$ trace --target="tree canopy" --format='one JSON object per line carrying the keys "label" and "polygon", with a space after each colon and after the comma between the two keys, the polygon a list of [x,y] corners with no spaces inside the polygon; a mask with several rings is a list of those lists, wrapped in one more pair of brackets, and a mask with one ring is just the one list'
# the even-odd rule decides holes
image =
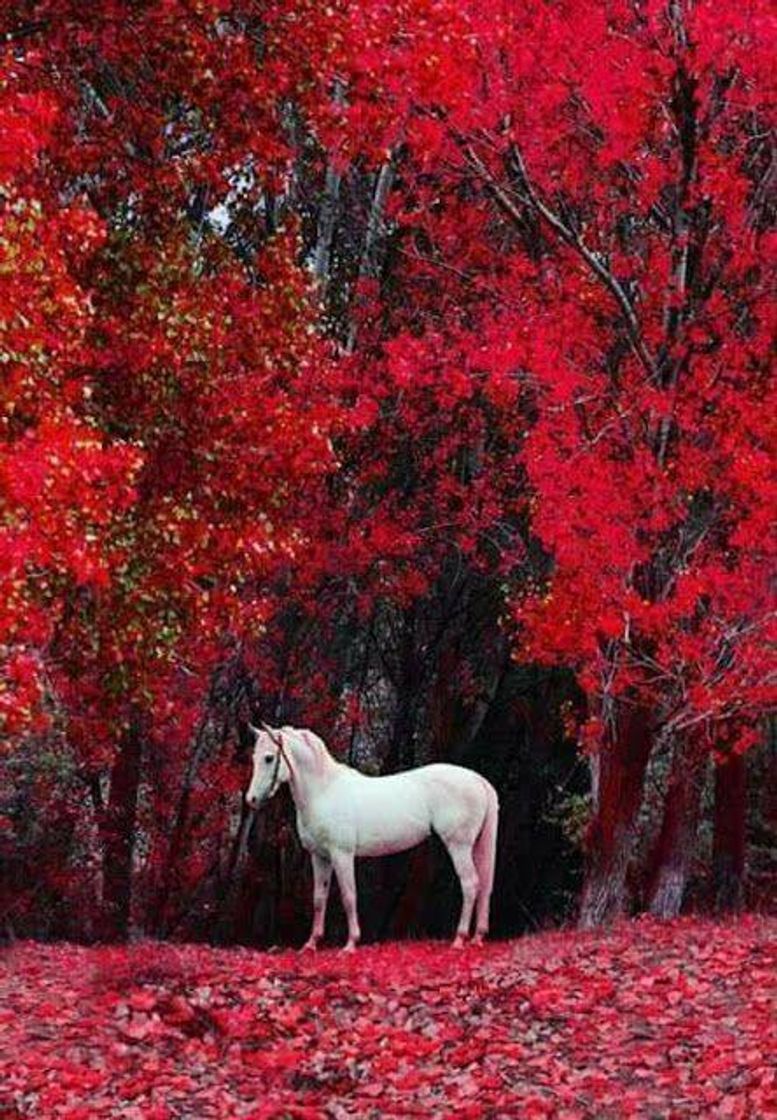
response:
{"label": "tree canopy", "polygon": [[[263,714],[316,727],[342,756],[376,772],[443,757],[476,765],[509,791],[520,738],[537,740],[535,813],[547,817],[549,791],[587,795],[576,756],[590,769],[581,918],[593,925],[636,903],[675,914],[688,884],[709,759],[718,767],[715,856],[722,898],[742,892],[743,754],[760,738],[774,700],[774,380],[770,377],[775,156],[769,66],[773,14],[764,2],[463,3],[459,0],[276,0],[14,1],[0,12],[0,557],[0,730],[8,792],[0,809],[9,871],[5,905],[14,922],[51,907],[50,929],[122,935],[132,922],[147,930],[257,928],[237,921],[246,846],[267,850],[284,817],[253,827],[240,807],[247,718]],[[567,844],[572,801],[553,858],[576,860]]]}

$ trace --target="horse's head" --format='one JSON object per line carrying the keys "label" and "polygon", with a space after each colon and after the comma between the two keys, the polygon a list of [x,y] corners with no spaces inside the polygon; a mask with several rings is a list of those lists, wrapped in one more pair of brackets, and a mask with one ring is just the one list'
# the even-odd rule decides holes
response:
{"label": "horse's head", "polygon": [[261,728],[250,727],[255,739],[253,755],[253,768],[251,780],[245,796],[249,807],[256,808],[275,794],[281,784],[289,780],[290,774],[283,732],[262,724]]}

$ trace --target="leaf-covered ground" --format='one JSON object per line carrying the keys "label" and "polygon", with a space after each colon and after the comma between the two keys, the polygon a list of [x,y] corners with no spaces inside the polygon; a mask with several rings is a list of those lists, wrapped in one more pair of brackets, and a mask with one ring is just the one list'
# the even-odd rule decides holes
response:
{"label": "leaf-covered ground", "polygon": [[315,956],[142,943],[126,949],[22,944],[4,954],[0,981],[0,1117],[67,1117],[73,1120],[102,1117],[144,1120],[231,1118],[458,1117],[462,1120],[491,1117],[764,1117],[775,1114],[775,993],[777,922],[748,916],[735,923],[638,921],[601,934],[552,933],[460,952],[432,943],[367,947],[350,956],[328,949]]}

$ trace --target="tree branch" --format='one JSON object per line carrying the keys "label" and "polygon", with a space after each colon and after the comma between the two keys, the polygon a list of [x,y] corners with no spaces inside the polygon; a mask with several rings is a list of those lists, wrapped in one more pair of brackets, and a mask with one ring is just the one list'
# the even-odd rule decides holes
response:
{"label": "tree branch", "polygon": [[[575,250],[594,274],[614,297],[623,314],[631,347],[650,377],[655,379],[656,373],[655,362],[646,345],[631,301],[620,283],[595,252],[589,248],[578,233],[569,227],[563,220],[540,196],[530,181],[523,159],[518,148],[514,144],[510,151],[510,159],[523,187],[522,201],[533,209],[553,230],[564,243]],[[471,165],[486,185],[502,209],[515,224],[523,225],[522,215],[503,186],[499,184],[475,151],[470,143],[465,142],[464,151]]]}

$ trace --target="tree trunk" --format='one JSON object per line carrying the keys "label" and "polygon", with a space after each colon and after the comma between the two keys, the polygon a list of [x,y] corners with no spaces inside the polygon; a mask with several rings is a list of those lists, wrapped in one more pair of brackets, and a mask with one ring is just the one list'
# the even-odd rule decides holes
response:
{"label": "tree trunk", "polygon": [[587,835],[585,872],[579,922],[581,928],[593,928],[614,919],[625,911],[627,902],[626,878],[636,832],[637,816],[641,805],[645,773],[652,746],[652,731],[648,714],[644,709],[619,705],[614,733],[601,746],[597,761],[598,775],[594,796],[594,815]]}
{"label": "tree trunk", "polygon": [[122,735],[111,773],[109,797],[101,828],[103,847],[103,876],[101,932],[105,940],[124,940],[128,935],[132,892],[132,869],[142,748],[140,729],[135,720]]}
{"label": "tree trunk", "polygon": [[[377,279],[380,275],[385,251],[384,222],[384,213],[395,175],[392,159],[389,159],[381,168],[377,178],[365,234],[365,239],[359,267],[359,280]],[[351,311],[351,321],[346,344],[346,351],[351,354],[355,349],[362,310],[358,287],[356,299]]]}
{"label": "tree trunk", "polygon": [[[324,188],[320,206],[314,260],[314,274],[325,289],[329,281],[331,254],[338,209],[342,178],[333,160],[327,164]],[[332,98],[337,106],[342,106],[345,101],[345,89],[342,83],[336,79]]]}
{"label": "tree trunk", "polygon": [[201,722],[183,777],[170,836],[159,881],[153,914],[152,928],[158,936],[163,937],[169,935],[174,902],[180,904],[180,898],[176,898],[176,873],[185,854],[187,831],[190,825],[190,805],[195,780],[207,746],[208,715]]}
{"label": "tree trunk", "polygon": [[675,744],[664,804],[664,812],[660,833],[651,862],[652,866],[648,891],[650,913],[662,918],[675,917],[680,913],[695,849],[702,789],[708,756],[702,745],[692,737]]}
{"label": "tree trunk", "polygon": [[[267,825],[266,815],[257,819],[241,799],[241,817],[238,829],[231,843],[226,872],[219,886],[215,903],[215,911],[213,925],[215,939],[217,944],[224,944],[233,939],[235,930],[239,923],[235,913],[238,897],[243,886],[243,879],[240,873],[242,868],[252,826],[266,829]],[[252,888],[252,905],[255,892]]]}
{"label": "tree trunk", "polygon": [[328,283],[329,276],[331,252],[336,222],[341,183],[341,176],[331,163],[326,169],[325,185],[320,209],[314,261],[314,274],[324,287]]}
{"label": "tree trunk", "polygon": [[387,755],[383,762],[382,773],[389,774],[416,764],[414,737],[418,699],[423,687],[421,672],[416,650],[416,608],[411,606],[404,613],[402,619],[402,632],[399,636],[397,705],[394,713],[391,741]]}
{"label": "tree trunk", "polygon": [[746,802],[746,765],[743,755],[732,755],[726,762],[716,767],[715,774],[714,830],[713,849],[713,874],[716,911],[738,910],[742,907],[746,849],[745,834]]}

